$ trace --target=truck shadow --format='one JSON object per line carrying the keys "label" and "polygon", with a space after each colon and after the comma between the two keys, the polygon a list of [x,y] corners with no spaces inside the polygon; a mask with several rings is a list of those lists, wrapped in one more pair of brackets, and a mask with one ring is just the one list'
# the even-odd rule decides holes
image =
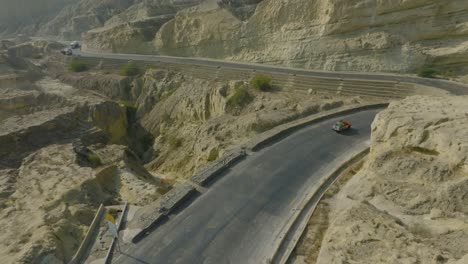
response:
{"label": "truck shadow", "polygon": [[343,131],[339,133],[337,133],[337,134],[345,136],[354,136],[359,134],[359,130],[358,130],[354,128],[350,128],[350,129]]}

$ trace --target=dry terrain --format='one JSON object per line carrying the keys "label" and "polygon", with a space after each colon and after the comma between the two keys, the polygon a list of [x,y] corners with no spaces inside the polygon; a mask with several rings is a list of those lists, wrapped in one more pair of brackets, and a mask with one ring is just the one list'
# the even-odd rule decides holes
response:
{"label": "dry terrain", "polygon": [[0,255],[5,263],[62,263],[70,260],[80,243],[100,204],[114,205],[126,200],[133,205],[143,206],[152,202],[170,189],[172,184],[186,180],[200,167],[256,135],[277,125],[311,114],[351,104],[366,102],[374,99],[324,93],[315,91],[295,91],[276,86],[267,91],[255,90],[247,80],[228,81],[200,79],[185,72],[153,68],[139,69],[136,75],[128,76],[120,73],[121,69],[103,70],[97,67],[84,72],[72,72],[57,54],[62,45],[53,42],[41,41],[24,42],[17,40],[3,41],[2,64],[0,78],[0,223],[7,230],[0,235]]}

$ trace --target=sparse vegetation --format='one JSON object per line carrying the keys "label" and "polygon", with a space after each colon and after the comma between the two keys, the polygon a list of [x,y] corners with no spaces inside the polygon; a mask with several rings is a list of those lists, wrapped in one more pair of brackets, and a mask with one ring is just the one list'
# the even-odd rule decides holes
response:
{"label": "sparse vegetation", "polygon": [[91,153],[88,154],[86,158],[90,162],[92,166],[98,166],[102,165],[102,163],[100,157],[96,154],[91,152]]}
{"label": "sparse vegetation", "polygon": [[218,148],[212,148],[209,153],[207,160],[210,161],[212,161],[216,160],[219,156],[219,152]]}
{"label": "sparse vegetation", "polygon": [[417,74],[419,77],[430,78],[435,78],[438,72],[436,69],[430,66],[424,66],[419,70]]}
{"label": "sparse vegetation", "polygon": [[76,72],[81,72],[85,71],[89,69],[88,65],[86,63],[76,59],[74,59],[70,62],[69,67],[69,71]]}
{"label": "sparse vegetation", "polygon": [[244,85],[240,85],[240,86],[235,87],[234,93],[230,96],[227,102],[228,106],[236,108],[239,108],[244,106],[248,104],[252,101],[254,97],[248,92],[248,88]]}
{"label": "sparse vegetation", "polygon": [[161,95],[160,100],[164,100],[168,98],[174,94],[175,90],[175,89],[171,90],[165,92]]}
{"label": "sparse vegetation", "polygon": [[177,137],[173,135],[171,135],[170,137],[169,135],[168,142],[171,149],[176,149],[182,146],[183,142],[183,140],[182,139]]}
{"label": "sparse vegetation", "polygon": [[165,187],[161,186],[157,188],[157,193],[161,195],[163,195],[170,191],[172,189],[169,187]]}
{"label": "sparse vegetation", "polygon": [[140,72],[140,70],[138,66],[133,62],[129,62],[121,68],[120,74],[124,76],[134,76],[139,74]]}
{"label": "sparse vegetation", "polygon": [[271,80],[271,78],[270,77],[258,75],[258,76],[253,77],[250,82],[251,86],[256,89],[262,91],[268,91],[272,89]]}
{"label": "sparse vegetation", "polygon": [[32,58],[35,59],[40,59],[44,58],[43,54],[39,53],[37,54],[32,55]]}
{"label": "sparse vegetation", "polygon": [[155,65],[148,65],[144,68],[147,70],[152,70],[159,69],[159,67]]}

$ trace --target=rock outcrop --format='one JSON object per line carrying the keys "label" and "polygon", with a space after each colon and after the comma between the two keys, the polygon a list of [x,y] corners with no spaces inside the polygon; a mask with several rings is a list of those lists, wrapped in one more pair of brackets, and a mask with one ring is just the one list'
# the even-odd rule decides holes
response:
{"label": "rock outcrop", "polygon": [[317,263],[340,263],[344,262],[377,263],[465,263],[468,258],[468,249],[462,245],[468,244],[468,228],[467,219],[468,205],[467,194],[468,186],[468,144],[467,121],[468,111],[466,104],[467,97],[410,97],[400,102],[392,103],[389,108],[378,115],[372,126],[371,150],[367,160],[363,167],[342,189],[333,203],[329,221],[329,227],[323,240]]}
{"label": "rock outcrop", "polygon": [[[229,58],[239,60],[329,70],[345,70],[410,72],[426,64],[443,65],[453,65],[447,57],[463,59],[462,52],[467,34],[468,8],[463,1],[426,1],[339,1],[335,0],[321,1],[274,1],[266,0],[259,4],[254,15],[243,23],[224,10],[218,9],[201,12],[181,12],[159,31],[156,38],[156,47],[168,54],[200,57]],[[457,67],[451,70],[462,70]]]}

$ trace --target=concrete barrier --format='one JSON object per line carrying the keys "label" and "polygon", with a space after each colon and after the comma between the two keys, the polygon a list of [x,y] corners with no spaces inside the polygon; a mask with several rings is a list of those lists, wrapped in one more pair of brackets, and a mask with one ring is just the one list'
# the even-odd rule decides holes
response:
{"label": "concrete barrier", "polygon": [[272,143],[277,141],[287,136],[291,133],[298,130],[311,125],[322,121],[328,119],[365,110],[374,109],[384,108],[388,106],[388,103],[376,103],[378,104],[355,105],[346,107],[342,107],[335,110],[328,111],[321,113],[317,114],[281,125],[274,128],[263,133],[257,137],[247,143],[244,147],[245,148],[253,151],[257,151]]}
{"label": "concrete barrier", "polygon": [[168,215],[172,213],[176,210],[185,202],[193,197],[197,193],[194,187],[187,183],[183,183],[172,189],[158,200],[153,203],[138,210],[130,223],[129,229],[139,229],[132,239],[132,242],[136,242],[140,240],[145,236],[153,229],[155,228],[166,219]]}
{"label": "concrete barrier", "polygon": [[192,182],[196,183],[202,186],[206,186],[213,181],[215,177],[221,174],[222,172],[241,160],[246,156],[246,152],[240,149],[236,149],[224,155],[220,158],[214,161],[199,171],[191,178]]}
{"label": "concrete barrier", "polygon": [[83,262],[83,258],[84,258],[92,241],[95,237],[96,233],[99,229],[100,223],[103,217],[105,209],[103,205],[104,204],[101,204],[83,240],[75,254],[69,264],[79,264]]}
{"label": "concrete barrier", "polygon": [[314,191],[312,191],[310,196],[306,198],[306,202],[302,206],[295,214],[287,225],[287,227],[283,236],[279,243],[277,244],[270,262],[272,264],[285,264],[287,261],[305,229],[308,221],[314,212],[316,207],[329,187],[336,181],[341,174],[343,172],[352,165],[363,159],[369,152],[371,148],[367,147],[356,154],[346,161],[344,162],[329,175],[321,180]]}

